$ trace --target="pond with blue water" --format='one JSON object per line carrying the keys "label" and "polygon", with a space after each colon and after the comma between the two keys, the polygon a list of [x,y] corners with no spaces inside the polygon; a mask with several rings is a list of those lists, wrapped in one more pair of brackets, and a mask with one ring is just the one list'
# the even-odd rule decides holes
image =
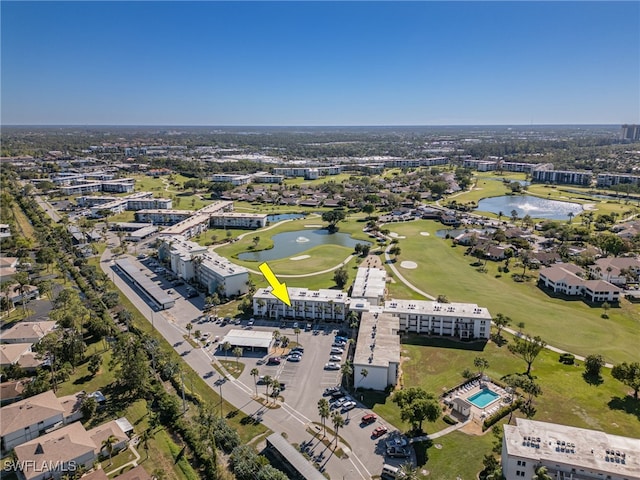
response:
{"label": "pond with blue water", "polygon": [[254,252],[243,252],[237,256],[240,260],[261,262],[275,260],[294,256],[316,246],[325,245],[336,245],[350,248],[354,248],[357,243],[371,245],[371,243],[365,241],[353,239],[349,234],[336,232],[330,233],[324,229],[309,229],[282,233],[274,235],[272,238],[274,244],[273,248],[266,250]]}
{"label": "pond with blue water", "polygon": [[529,195],[503,195],[505,196],[492,197],[483,199],[478,202],[478,208],[475,210],[490,212],[498,215],[501,211],[503,216],[510,217],[513,210],[517,212],[519,218],[529,215],[533,218],[538,218],[554,220],[568,220],[571,212],[574,216],[582,213],[583,209],[582,205],[578,203],[560,201],[537,197]]}

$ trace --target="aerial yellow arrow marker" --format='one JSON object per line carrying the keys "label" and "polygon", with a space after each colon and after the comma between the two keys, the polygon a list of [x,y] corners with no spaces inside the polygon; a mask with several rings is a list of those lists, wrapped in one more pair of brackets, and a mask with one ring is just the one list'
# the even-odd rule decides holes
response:
{"label": "aerial yellow arrow marker", "polygon": [[291,306],[290,300],[287,287],[285,283],[280,283],[273,272],[266,262],[260,265],[259,269],[262,273],[272,288],[271,292],[274,296],[287,305]]}

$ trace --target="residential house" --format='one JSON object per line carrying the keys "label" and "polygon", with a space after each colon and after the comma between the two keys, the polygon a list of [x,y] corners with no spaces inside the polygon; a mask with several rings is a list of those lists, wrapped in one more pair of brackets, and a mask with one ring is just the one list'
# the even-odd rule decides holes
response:
{"label": "residential house", "polygon": [[104,442],[112,436],[116,439],[112,445],[113,453],[118,452],[126,448],[129,438],[120,426],[117,420],[114,420],[98,426],[92,429],[87,432],[96,445],[94,452],[99,457],[104,457],[109,455],[108,450]]}
{"label": "residential house", "polygon": [[4,282],[13,278],[13,277],[17,272],[17,267],[19,263],[19,259],[16,257],[0,257],[0,282]]}
{"label": "residential house", "polygon": [[65,410],[52,390],[40,394],[0,408],[0,416],[3,420],[0,424],[0,432],[2,451],[8,451],[21,444],[37,438],[49,430],[63,425]]}
{"label": "residential house", "polygon": [[0,344],[0,367],[5,368],[14,365],[19,364],[19,361],[22,356],[31,351],[32,343],[16,343],[14,344]]}
{"label": "residential house", "polygon": [[74,422],[62,428],[15,447],[15,455],[17,460],[22,467],[20,474],[24,480],[60,479],[65,473],[75,470],[79,467],[91,468],[96,458],[96,444],[80,422]]}
{"label": "residential house", "polygon": [[9,381],[0,383],[0,406],[7,405],[13,403],[22,399],[22,395],[25,387],[28,381],[22,380],[13,380]]}
{"label": "residential house", "polygon": [[4,330],[0,336],[0,343],[26,343],[35,344],[42,338],[56,328],[56,322],[52,321],[42,321],[30,322],[25,321],[14,324],[11,328]]}
{"label": "residential house", "polygon": [[618,302],[623,289],[603,280],[590,280],[586,279],[586,272],[580,267],[576,265],[568,263],[560,263],[541,269],[539,273],[539,284],[555,292],[570,296],[580,296],[591,302]]}
{"label": "residential house", "polygon": [[[140,464],[132,469],[122,474],[118,475],[118,480],[152,480],[152,478],[156,478],[147,473]],[[92,480],[97,480],[96,478]]]}
{"label": "residential house", "polygon": [[615,285],[625,285],[628,283],[637,281],[640,270],[640,260],[636,257],[605,257],[597,259],[593,265],[589,266],[589,271],[592,276],[606,281]]}

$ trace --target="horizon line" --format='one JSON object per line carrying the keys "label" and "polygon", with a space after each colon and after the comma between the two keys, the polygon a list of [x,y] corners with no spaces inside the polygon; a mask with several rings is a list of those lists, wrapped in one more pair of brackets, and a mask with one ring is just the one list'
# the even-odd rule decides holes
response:
{"label": "horizon line", "polygon": [[633,122],[622,122],[618,123],[493,123],[461,124],[367,124],[355,125],[325,124],[321,125],[269,124],[98,124],[51,123],[39,124],[0,124],[0,128],[11,127],[191,127],[244,128],[323,128],[327,127],[336,128],[378,128],[401,127],[477,127],[482,126],[503,127],[564,126],[616,126],[638,124]]}

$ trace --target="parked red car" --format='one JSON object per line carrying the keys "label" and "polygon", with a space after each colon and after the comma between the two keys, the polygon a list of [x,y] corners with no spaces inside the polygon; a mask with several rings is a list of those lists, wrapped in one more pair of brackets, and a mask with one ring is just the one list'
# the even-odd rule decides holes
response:
{"label": "parked red car", "polygon": [[386,426],[382,425],[373,430],[372,435],[372,437],[376,438],[381,436],[387,433],[388,429]]}

